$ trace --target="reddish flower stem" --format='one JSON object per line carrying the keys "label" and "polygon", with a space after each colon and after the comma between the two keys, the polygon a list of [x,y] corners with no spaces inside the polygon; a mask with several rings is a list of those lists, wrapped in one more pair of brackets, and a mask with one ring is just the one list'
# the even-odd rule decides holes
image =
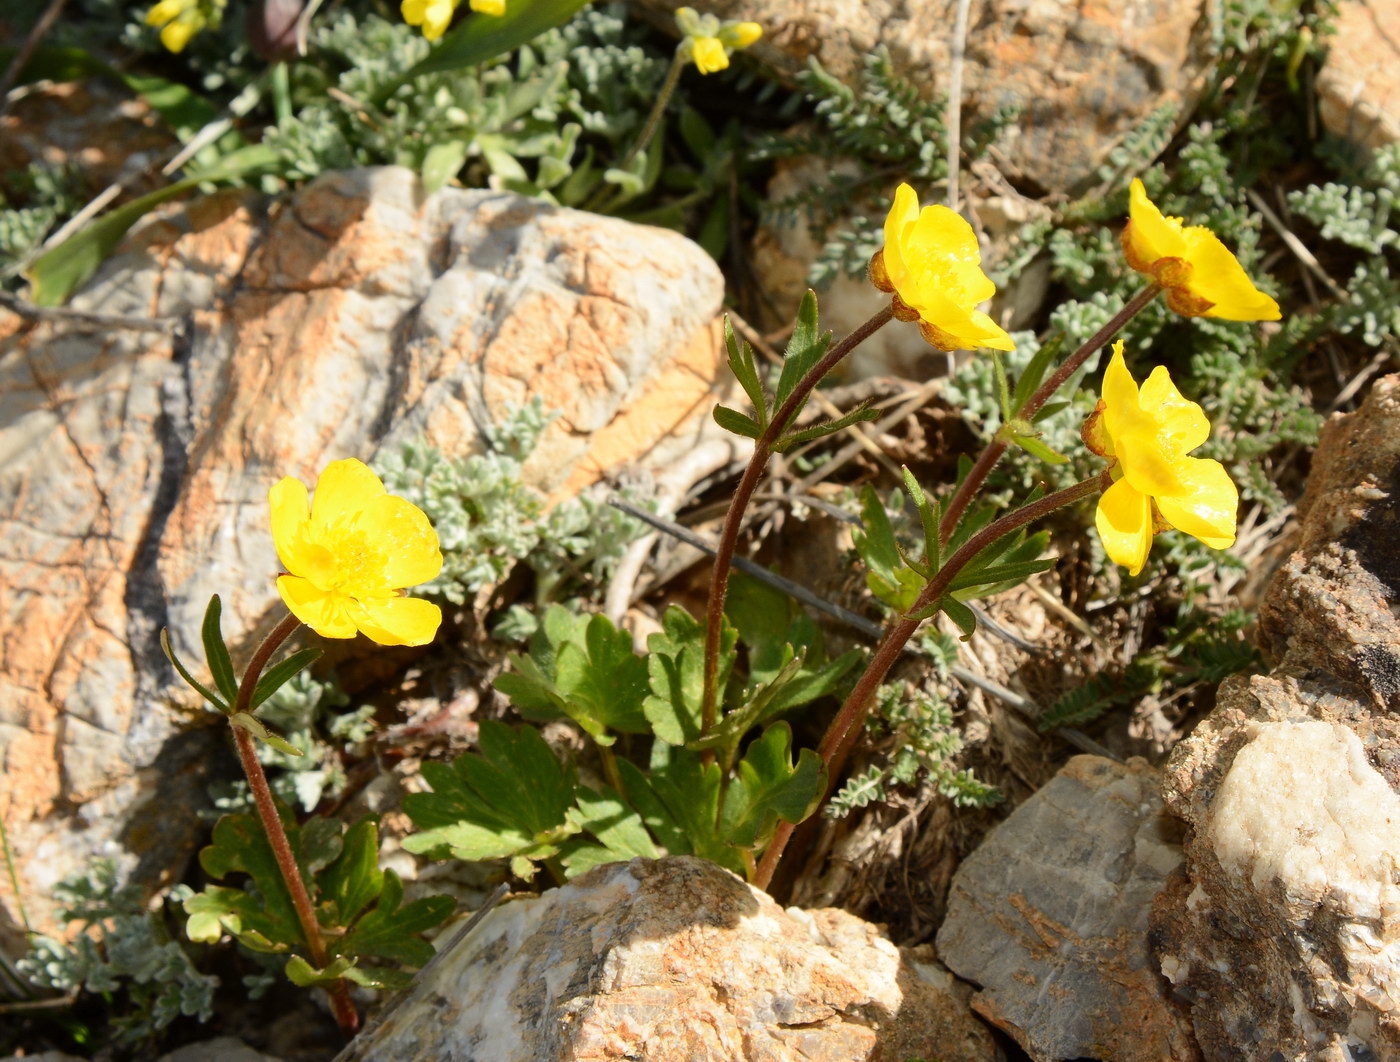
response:
{"label": "reddish flower stem", "polygon": [[[834,789],[844,763],[867,718],[878,688],[922,621],[911,617],[940,599],[958,573],[988,545],[1058,508],[1103,490],[1111,483],[1111,474],[1106,470],[1081,482],[1005,514],[970,537],[948,560],[925,586],[907,613],[886,631],[863,673],[824,735],[819,751],[827,772],[827,798]],[[759,889],[767,889],[796,825],[781,820],[772,841],[765,851],[753,883]]]}
{"label": "reddish flower stem", "polygon": [[[1030,422],[1045,404],[1074,372],[1078,370],[1089,356],[1107,344],[1122,327],[1148,305],[1162,289],[1155,283],[1141,290],[1116,314],[1077,349],[1037,390],[1015,414],[1015,419]],[[940,539],[947,543],[966,509],[1008,446],[1008,441],[1002,438],[1000,430],[983,450],[973,467],[950,501],[940,523]]]}
{"label": "reddish flower stem", "polygon": [[829,350],[817,364],[799,381],[755,443],[754,452],[731,501],[717,546],[708,600],[702,695],[701,734],[709,733],[716,721],[718,668],[724,608],[730,572],[744,513],[775,445],[787,428],[788,424],[820,380],[855,348],[892,318],[892,308],[886,307]]}
{"label": "reddish flower stem", "polygon": [[[263,767],[257,758],[254,739],[246,729],[236,725],[231,725],[242,766],[248,779],[259,817],[288,890],[311,955],[312,965],[319,970],[326,966],[326,949],[311,899],[302,878],[271,792]],[[234,714],[251,711],[252,699],[258,679],[273,653],[300,625],[300,621],[290,613],[273,630],[256,650],[245,671],[234,708]],[[328,990],[335,1019],[346,1039],[353,1036],[360,1022],[344,980],[336,980]]]}

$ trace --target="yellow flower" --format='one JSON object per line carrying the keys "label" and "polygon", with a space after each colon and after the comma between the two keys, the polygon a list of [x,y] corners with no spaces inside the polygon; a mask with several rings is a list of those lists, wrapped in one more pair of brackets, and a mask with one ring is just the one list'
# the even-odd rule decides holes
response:
{"label": "yellow flower", "polygon": [[976,306],[995,293],[995,284],[982,272],[977,238],[968,222],[946,206],[929,206],[920,210],[917,195],[907,183],[900,184],[884,226],[886,244],[871,260],[870,278],[879,290],[894,293],[893,307],[897,320],[918,321],[924,340],[944,351],[987,347],[1008,351],[1014,346],[1009,335]]}
{"label": "yellow flower", "polygon": [[288,476],[270,489],[271,529],[278,555],[287,571],[277,579],[278,591],[291,612],[320,635],[332,638],[352,638],[358,631],[384,645],[423,645],[432,640],[442,619],[439,607],[425,600],[401,596],[400,589],[433,579],[443,566],[437,535],[424,513],[405,499],[389,495],[380,479],[361,461],[350,459],[333,462],[323,471],[310,502],[305,484]]}
{"label": "yellow flower", "polygon": [[684,36],[677,49],[682,61],[691,60],[702,75],[727,69],[732,51],[747,48],[762,36],[762,28],[757,23],[728,20],[722,23],[712,14],[700,15],[692,7],[680,7],[675,14],[676,24]]}
{"label": "yellow flower", "polygon": [[1095,523],[1109,557],[1135,575],[1144,568],[1154,533],[1172,526],[1219,550],[1234,543],[1239,493],[1220,462],[1186,456],[1209,438],[1210,426],[1201,407],[1180,395],[1164,366],[1157,366],[1139,389],[1127,368],[1120,339],[1105,374],[1100,402],[1083,427],[1083,439],[1094,453],[1116,460],[1113,484],[1100,496]]}
{"label": "yellow flower", "polygon": [[471,10],[495,17],[501,17],[505,15],[506,5],[505,0],[470,0],[469,5]]}
{"label": "yellow flower", "polygon": [[726,69],[729,65],[728,56],[722,43],[717,37],[704,36],[690,39],[692,43],[691,56],[698,71],[703,75]]}
{"label": "yellow flower", "polygon": [[401,0],[401,14],[407,24],[421,27],[425,40],[434,41],[441,37],[453,19],[458,0]]}
{"label": "yellow flower", "polygon": [[1130,195],[1130,220],[1122,234],[1122,245],[1130,267],[1148,276],[1166,290],[1168,306],[1184,316],[1207,316],[1240,321],[1275,320],[1281,318],[1277,301],[1257,289],[1235,257],[1207,227],[1184,226],[1181,218],[1165,217],[1148,198],[1141,180],[1133,179]]}
{"label": "yellow flower", "polygon": [[148,11],[144,21],[148,26],[161,26],[160,41],[172,54],[181,52],[193,35],[209,24],[210,19],[197,0],[161,0]]}

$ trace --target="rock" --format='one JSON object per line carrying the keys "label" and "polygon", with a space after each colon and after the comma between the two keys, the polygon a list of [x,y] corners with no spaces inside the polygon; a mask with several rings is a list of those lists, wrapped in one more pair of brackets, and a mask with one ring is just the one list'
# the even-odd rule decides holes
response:
{"label": "rock", "polygon": [[[1208,22],[1203,1],[1125,0],[1115,4],[974,0],[969,7],[963,75],[963,130],[1011,105],[1020,108],[1019,120],[1006,132],[997,161],[1007,176],[1037,183],[1044,192],[1077,194],[1085,191],[1108,154],[1135,125],[1167,103],[1178,103],[1186,114],[1201,94],[1208,65],[1204,36]],[[927,96],[947,93],[956,0],[899,3],[887,0],[717,0],[705,8],[720,17],[753,20],[765,27],[765,36],[746,53],[792,77],[814,57],[846,84],[855,83],[866,56],[882,44],[890,49],[895,69]],[[642,0],[657,22],[670,27],[680,0]]]}
{"label": "rock", "polygon": [[1328,40],[1328,54],[1317,78],[1319,107],[1324,126],[1331,132],[1372,151],[1400,140],[1400,8],[1387,0],[1341,0],[1336,23],[1336,33]]}
{"label": "rock", "polygon": [[[363,458],[419,437],[455,456],[480,448],[482,429],[534,395],[559,414],[527,466],[527,479],[557,496],[578,490],[627,461],[660,466],[694,446],[727,379],[718,316],[724,283],[712,259],[680,235],[498,193],[446,189],[425,198],[412,171],[385,168],[325,175],[269,213],[238,194],[202,200],[144,224],[72,302],[83,311],[177,319],[175,334],[0,321],[0,562],[4,624],[0,634],[0,754],[7,774],[0,807],[33,927],[50,932],[49,886],[99,853],[153,880],[183,859],[197,833],[210,750],[222,735],[204,728],[188,735],[171,698],[190,704],[158,648],[158,631],[168,625],[178,653],[197,659],[200,618],[211,593],[223,596],[225,633],[235,654],[274,619],[276,558],[267,528],[266,491],[283,474],[311,481],[332,458]],[[0,873],[0,929],[17,924],[9,875]]]}
{"label": "rock", "polygon": [[213,1039],[187,1045],[161,1056],[158,1062],[279,1062],[276,1058],[262,1053],[251,1048],[238,1039],[231,1037],[220,1037]]}
{"label": "rock", "polygon": [[1400,375],[1378,380],[1358,412],[1334,417],[1323,431],[1299,514],[1299,547],[1274,578],[1260,610],[1260,638],[1279,660],[1271,674],[1226,680],[1211,716],[1174,750],[1164,773],[1163,790],[1168,808],[1187,822],[1186,871],[1159,899],[1152,919],[1162,969],[1190,1004],[1195,1032],[1207,1059],[1275,1058],[1296,1062],[1342,1059],[1400,1060],[1400,730],[1394,710],[1400,690],[1400,539],[1396,528],[1400,495]]}
{"label": "rock", "polygon": [[1079,755],[989,834],[954,874],[946,919],[937,936],[937,953],[956,975],[982,986],[971,1007],[1015,1038],[1035,1062],[1090,1058],[1104,1062],[1185,1062],[1199,1058],[1184,1011],[1170,1000],[1148,946],[1148,919],[1152,901],[1181,860],[1177,826],[1162,812],[1157,771],[1139,758],[1125,765],[1098,756]]}
{"label": "rock", "polygon": [[949,1062],[987,1062],[997,1056],[989,1034],[967,1011],[965,993],[942,968],[905,957],[872,926],[838,910],[786,910],[717,865],[693,856],[605,865],[537,898],[512,901],[492,911],[469,935],[442,954],[397,1003],[338,1056],[338,1061],[457,1059],[466,1062],[585,1062],[644,1058],[654,1062],[856,1062],[924,1057]]}

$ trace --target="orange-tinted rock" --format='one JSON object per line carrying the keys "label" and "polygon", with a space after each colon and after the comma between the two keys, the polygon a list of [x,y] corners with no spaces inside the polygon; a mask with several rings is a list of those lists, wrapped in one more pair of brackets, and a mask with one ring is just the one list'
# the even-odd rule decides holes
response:
{"label": "orange-tinted rock", "polygon": [[[626,462],[662,464],[692,447],[721,388],[722,346],[716,326],[723,279],[701,249],[674,233],[552,207],[508,194],[446,190],[424,198],[414,173],[390,168],[327,175],[269,212],[243,195],[218,195],[143,225],[73,301],[78,309],[180,320],[176,333],[96,330],[70,325],[0,327],[0,755],[6,774],[0,805],[31,921],[48,928],[47,886],[98,853],[146,865],[150,881],[181,858],[199,826],[182,815],[202,798],[200,751],[217,738],[204,731],[176,740],[178,730],[208,725],[208,714],[183,717],[169,698],[186,702],[158,648],[158,630],[168,625],[178,653],[197,660],[200,619],[211,593],[221,594],[229,645],[242,646],[274,619],[276,559],[267,528],[266,491],[285,474],[311,482],[327,462],[423,439],[456,456],[481,448],[481,428],[537,394],[558,413],[526,470],[544,491],[576,491]],[[0,875],[0,895],[10,919],[16,911],[7,875]]]}
{"label": "orange-tinted rock", "polygon": [[1344,0],[1340,3],[1335,33],[1328,41],[1328,54],[1317,79],[1320,114],[1328,130],[1372,151],[1400,140],[1400,7],[1391,0]]}

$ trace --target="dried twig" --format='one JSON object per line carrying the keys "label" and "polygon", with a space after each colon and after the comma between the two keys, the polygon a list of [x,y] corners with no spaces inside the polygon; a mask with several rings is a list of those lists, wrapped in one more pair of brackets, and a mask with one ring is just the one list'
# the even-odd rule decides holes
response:
{"label": "dried twig", "polygon": [[174,332],[180,322],[174,318],[154,318],[98,313],[59,307],[38,307],[19,297],[8,293],[0,292],[0,306],[28,320],[84,325],[102,329],[117,329],[133,331],[154,331],[168,334]]}

